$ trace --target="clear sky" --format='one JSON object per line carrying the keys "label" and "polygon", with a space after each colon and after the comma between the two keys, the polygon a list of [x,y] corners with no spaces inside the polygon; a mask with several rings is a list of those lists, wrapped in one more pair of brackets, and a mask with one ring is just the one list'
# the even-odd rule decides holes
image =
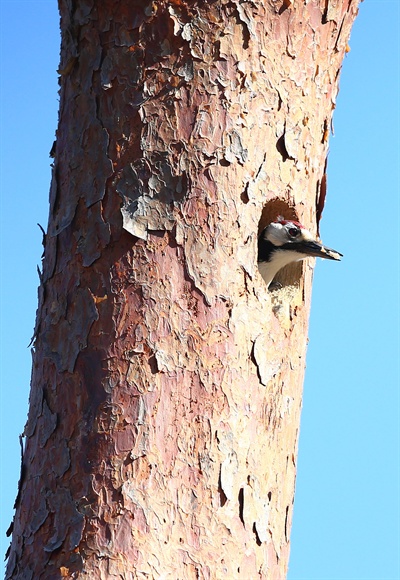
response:
{"label": "clear sky", "polygon": [[[331,138],[328,172],[328,195],[320,232],[325,243],[345,254],[342,263],[318,262],[315,274],[300,443],[290,566],[288,580],[399,580],[400,415],[399,394],[399,248],[400,70],[400,0],[365,0],[360,7],[341,76],[340,93],[334,118],[335,136]],[[41,234],[36,222],[47,226],[50,173],[49,152],[53,142],[58,110],[57,75],[59,48],[58,14],[55,0],[0,1],[1,85],[1,157],[0,176],[1,198],[1,253],[0,468],[0,562],[9,544],[4,534],[12,518],[20,464],[18,435],[24,430],[28,403],[31,358],[28,346],[34,328],[38,280],[36,266],[42,257]]]}

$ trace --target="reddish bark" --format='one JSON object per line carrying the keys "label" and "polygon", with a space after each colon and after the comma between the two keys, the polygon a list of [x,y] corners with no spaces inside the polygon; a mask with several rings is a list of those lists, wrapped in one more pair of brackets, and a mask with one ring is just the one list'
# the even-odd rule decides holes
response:
{"label": "reddish bark", "polygon": [[320,185],[324,180],[328,133],[338,88],[338,76],[359,1],[332,0],[241,2],[176,0],[163,2],[62,0],[61,98],[44,265],[37,320],[29,417],[25,431],[26,444],[7,578],[87,577],[92,578],[285,578],[287,567],[312,271],[310,264],[294,267],[281,277],[283,288],[269,294],[255,266],[258,229],[277,214],[297,217],[314,232]]}

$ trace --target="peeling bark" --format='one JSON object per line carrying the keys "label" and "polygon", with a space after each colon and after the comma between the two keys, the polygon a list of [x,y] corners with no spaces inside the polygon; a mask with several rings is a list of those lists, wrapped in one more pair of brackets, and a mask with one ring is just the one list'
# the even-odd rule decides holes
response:
{"label": "peeling bark", "polygon": [[256,245],[259,229],[278,214],[295,217],[315,232],[325,199],[327,138],[338,90],[338,77],[359,0],[183,1],[140,2],[61,0],[60,114],[50,198],[50,212],[35,333],[32,383],[21,478],[6,578],[77,578],[282,579],[287,569],[312,273],[310,262],[283,272],[281,289],[269,294],[256,268]]}

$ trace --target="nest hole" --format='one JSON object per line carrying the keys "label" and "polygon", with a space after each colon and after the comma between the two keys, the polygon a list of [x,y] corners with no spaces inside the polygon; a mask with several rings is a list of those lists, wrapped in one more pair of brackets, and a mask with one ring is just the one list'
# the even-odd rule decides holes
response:
{"label": "nest hole", "polygon": [[[260,219],[258,229],[258,237],[260,236],[265,227],[266,227],[272,222],[276,220],[278,216],[283,216],[283,219],[299,221],[298,216],[294,208],[285,201],[281,199],[275,198],[266,203],[263,209]],[[281,269],[276,275],[269,287],[270,291],[277,291],[281,289],[294,286],[299,287],[302,274],[302,262],[300,261],[288,265]]]}

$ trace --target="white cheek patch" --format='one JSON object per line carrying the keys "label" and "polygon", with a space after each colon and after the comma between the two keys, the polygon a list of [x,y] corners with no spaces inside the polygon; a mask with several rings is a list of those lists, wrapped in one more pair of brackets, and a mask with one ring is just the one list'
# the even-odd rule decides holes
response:
{"label": "white cheek patch", "polygon": [[271,223],[267,228],[265,232],[264,238],[269,241],[275,246],[281,246],[287,241],[286,232],[283,225],[279,223]]}

